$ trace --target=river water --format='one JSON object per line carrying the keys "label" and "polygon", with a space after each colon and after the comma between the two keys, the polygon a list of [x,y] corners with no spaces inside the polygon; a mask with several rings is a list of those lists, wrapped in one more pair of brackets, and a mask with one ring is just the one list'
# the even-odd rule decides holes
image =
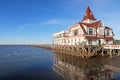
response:
{"label": "river water", "polygon": [[120,58],[118,57],[111,58],[111,59],[107,57],[101,58],[103,57],[94,57],[90,59],[82,59],[75,57],[70,56],[54,52],[55,51],[39,48],[30,46],[16,45],[1,45],[0,48],[0,80],[120,80],[120,76],[119,69],[113,68],[110,67],[113,66],[119,68],[120,68]]}

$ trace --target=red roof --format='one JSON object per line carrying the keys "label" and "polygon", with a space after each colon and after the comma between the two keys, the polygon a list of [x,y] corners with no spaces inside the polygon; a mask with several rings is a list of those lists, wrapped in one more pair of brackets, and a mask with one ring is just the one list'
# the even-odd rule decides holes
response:
{"label": "red roof", "polygon": [[98,22],[90,23],[81,23],[83,24],[87,26],[87,27],[91,27],[98,28],[99,24],[100,26],[101,21],[96,21]]}
{"label": "red roof", "polygon": [[99,24],[100,26],[101,21],[96,21],[98,22],[90,23],[85,23],[79,22],[80,25],[84,33],[87,34],[87,32],[84,27],[83,25],[84,25],[88,27],[98,28]]}
{"label": "red roof", "polygon": [[89,36],[89,35],[84,38],[93,40],[98,39],[96,35],[94,36]]}
{"label": "red roof", "polygon": [[90,10],[89,6],[88,6],[85,13],[82,21],[87,19],[96,20],[91,10]]}
{"label": "red roof", "polygon": [[109,40],[114,40],[114,38],[112,37],[106,37],[105,35],[104,39]]}

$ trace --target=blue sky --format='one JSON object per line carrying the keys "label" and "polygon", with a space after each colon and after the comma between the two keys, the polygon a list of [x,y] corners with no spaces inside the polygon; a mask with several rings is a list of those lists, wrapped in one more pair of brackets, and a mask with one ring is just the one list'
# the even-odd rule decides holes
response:
{"label": "blue sky", "polygon": [[41,44],[42,43],[51,43],[52,41],[52,34],[59,31],[64,30],[69,28],[69,26],[77,22],[80,22],[82,19],[87,6],[90,6],[91,9],[94,14],[95,18],[103,21],[104,25],[111,27],[114,31],[116,40],[117,39],[120,39],[120,15],[120,8],[119,3],[120,5],[120,0],[0,0],[0,44],[22,44],[37,43]]}

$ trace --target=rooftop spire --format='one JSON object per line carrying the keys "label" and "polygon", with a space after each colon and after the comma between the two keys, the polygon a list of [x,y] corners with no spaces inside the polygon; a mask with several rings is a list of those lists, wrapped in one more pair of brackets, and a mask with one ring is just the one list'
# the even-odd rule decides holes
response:
{"label": "rooftop spire", "polygon": [[91,10],[90,11],[90,7],[88,6],[85,13],[82,21],[87,19],[96,20]]}

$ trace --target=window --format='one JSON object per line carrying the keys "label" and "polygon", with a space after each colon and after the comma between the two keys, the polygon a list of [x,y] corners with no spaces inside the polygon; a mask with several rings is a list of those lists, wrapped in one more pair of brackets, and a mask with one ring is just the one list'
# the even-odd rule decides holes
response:
{"label": "window", "polygon": [[92,45],[92,40],[88,40],[88,44]]}
{"label": "window", "polygon": [[79,43],[81,41],[80,37],[79,39]]}
{"label": "window", "polygon": [[93,29],[91,28],[89,28],[89,32],[88,33],[89,35],[93,35]]}
{"label": "window", "polygon": [[70,40],[68,40],[68,43],[70,43]]}
{"label": "window", "polygon": [[78,30],[74,30],[74,36],[78,35]]}
{"label": "window", "polygon": [[107,36],[111,35],[109,34],[109,30],[107,30],[106,33]]}
{"label": "window", "polygon": [[106,44],[109,44],[109,40],[106,40]]}
{"label": "window", "polygon": [[74,39],[75,43],[76,46],[76,39]]}

